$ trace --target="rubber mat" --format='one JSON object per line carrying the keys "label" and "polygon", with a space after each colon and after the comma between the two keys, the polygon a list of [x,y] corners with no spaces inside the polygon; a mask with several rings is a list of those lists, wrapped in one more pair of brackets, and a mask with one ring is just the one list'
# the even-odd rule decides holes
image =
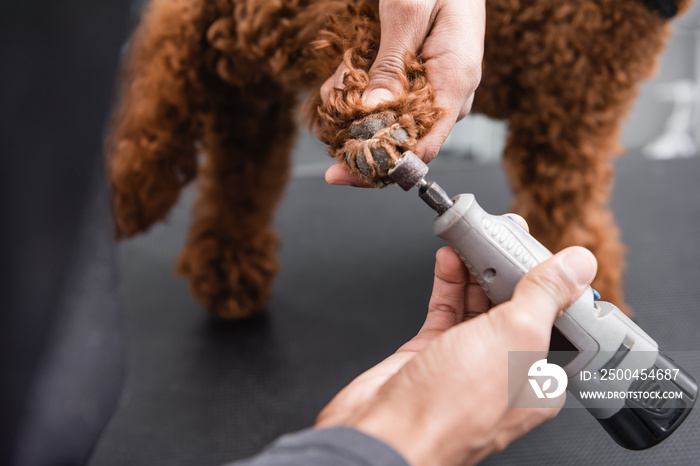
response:
{"label": "rubber mat", "polygon": [[[422,323],[431,287],[435,252],[443,243],[431,234],[432,212],[413,194],[394,187],[378,190],[331,187],[317,176],[293,178],[276,219],[283,241],[280,253],[282,267],[267,314],[249,321],[227,324],[210,319],[188,295],[187,284],[172,274],[174,258],[185,238],[191,194],[187,194],[164,224],[120,247],[121,297],[126,314],[128,379],[120,407],[93,454],[91,465],[213,465],[254,454],[279,435],[307,427],[332,396],[358,374],[380,361],[413,335]],[[614,205],[630,255],[626,286],[629,303],[636,309],[638,323],[667,350],[685,350],[679,361],[696,377],[700,376],[700,246],[700,158],[656,162],[630,156],[618,161]],[[616,464],[622,465],[697,464],[700,457],[700,415],[695,411],[670,439],[649,451],[631,452],[618,447],[584,409],[566,409],[553,421],[534,431],[485,463],[516,465],[567,464],[571,465]],[[507,212],[510,194],[499,165],[444,158],[431,163],[431,176],[450,193],[473,192],[486,211]]]}

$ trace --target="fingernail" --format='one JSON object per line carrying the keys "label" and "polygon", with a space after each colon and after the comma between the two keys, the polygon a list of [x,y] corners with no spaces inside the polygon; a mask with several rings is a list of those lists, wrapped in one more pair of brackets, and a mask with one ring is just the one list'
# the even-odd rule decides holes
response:
{"label": "fingernail", "polygon": [[363,101],[365,105],[372,107],[376,107],[382,103],[394,100],[394,96],[392,92],[387,89],[383,88],[378,88],[371,91],[363,97]]}
{"label": "fingernail", "polygon": [[344,80],[347,73],[347,70],[344,70],[338,80],[336,80],[334,87],[337,89],[341,90],[344,89]]}
{"label": "fingernail", "polygon": [[564,272],[575,282],[582,285],[586,285],[591,283],[595,275],[596,269],[596,263],[593,254],[585,248],[576,247],[568,249],[562,253],[560,260],[560,264]]}
{"label": "fingernail", "polygon": [[354,185],[350,182],[345,180],[327,180],[327,183],[331,185],[338,186],[352,186]]}

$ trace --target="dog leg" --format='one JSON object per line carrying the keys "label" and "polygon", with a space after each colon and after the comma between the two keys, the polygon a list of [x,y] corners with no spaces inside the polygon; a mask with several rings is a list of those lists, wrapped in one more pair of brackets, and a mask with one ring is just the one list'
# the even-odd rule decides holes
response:
{"label": "dog leg", "polygon": [[187,242],[178,259],[177,272],[188,277],[192,293],[212,313],[223,318],[241,318],[262,310],[268,301],[274,276],[278,268],[276,256],[278,240],[271,227],[275,207],[281,196],[288,177],[290,152],[294,137],[295,126],[292,115],[295,99],[268,80],[258,84],[231,89],[226,100],[220,100],[205,120],[205,132],[203,140],[205,159],[200,169],[199,197],[194,206],[192,223]]}
{"label": "dog leg", "polygon": [[592,250],[600,264],[594,285],[606,299],[614,303],[627,313],[631,312],[624,302],[622,287],[625,249],[621,243],[619,230],[608,207],[613,171],[610,158],[622,151],[617,141],[621,123],[636,95],[637,83],[651,75],[668,33],[668,21],[640,2],[582,2],[575,4],[556,2],[519,3],[497,0],[488,3],[483,76],[472,110],[509,121],[510,135],[504,155],[504,161],[516,199],[514,208],[527,219],[534,235],[553,251],[572,245],[582,245]]}
{"label": "dog leg", "polygon": [[599,264],[598,273],[593,285],[605,299],[615,304],[629,316],[631,311],[624,301],[622,286],[625,265],[624,258],[625,248],[621,242],[619,230],[607,205],[611,188],[613,169],[607,151],[589,135],[583,136],[576,125],[561,125],[567,129],[549,142],[537,128],[546,127],[544,122],[536,123],[531,115],[516,115],[511,118],[511,129],[504,156],[504,163],[516,196],[513,208],[528,221],[532,234],[554,252],[573,245],[583,246],[591,250],[597,258]]}
{"label": "dog leg", "polygon": [[120,82],[119,105],[114,115],[106,145],[115,219],[119,236],[128,237],[146,230],[168,212],[177,199],[181,188],[193,179],[197,171],[196,144],[202,127],[198,115],[203,100],[209,93],[204,82],[204,62],[206,56],[200,33],[216,14],[203,2],[193,2],[186,0],[154,0],[149,6],[137,31],[131,40]]}

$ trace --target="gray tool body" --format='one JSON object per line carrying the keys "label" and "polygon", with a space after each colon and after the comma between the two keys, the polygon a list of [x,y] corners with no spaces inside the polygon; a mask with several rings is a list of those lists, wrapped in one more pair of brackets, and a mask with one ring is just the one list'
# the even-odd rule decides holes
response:
{"label": "gray tool body", "polygon": [[[595,300],[593,291],[589,286],[581,297],[555,321],[555,327],[579,352],[563,366],[568,378],[568,389],[588,410],[620,445],[632,449],[644,449],[657,444],[670,435],[683,421],[694,404],[698,389],[694,379],[659,351],[657,343],[612,304]],[[525,273],[553,254],[510,218],[488,214],[480,207],[472,194],[461,194],[452,199],[434,182],[424,180],[428,168],[414,153],[406,152],[389,173],[390,177],[406,191],[418,185],[420,197],[439,214],[433,222],[433,232],[452,246],[493,303],[498,304],[511,299],[515,286]],[[663,389],[675,389],[683,392],[686,398],[682,403],[675,399],[673,407],[664,406],[663,400],[603,399],[582,399],[580,392],[600,391],[657,390],[663,381]],[[600,374],[601,369],[638,371],[665,370],[671,368],[677,376],[672,380],[654,381],[634,379],[604,380],[600,377],[590,377],[585,381],[581,374]]]}

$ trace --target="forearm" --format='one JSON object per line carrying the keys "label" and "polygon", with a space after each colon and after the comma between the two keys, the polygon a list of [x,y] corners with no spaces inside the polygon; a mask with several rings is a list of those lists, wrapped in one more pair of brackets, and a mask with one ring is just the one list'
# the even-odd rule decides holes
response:
{"label": "forearm", "polygon": [[296,466],[300,465],[309,466],[366,466],[370,465],[385,466],[408,466],[407,462],[394,450],[386,444],[370,436],[350,428],[339,427],[323,429],[311,429],[284,436],[279,439],[258,455],[249,459],[228,464],[227,466]]}

